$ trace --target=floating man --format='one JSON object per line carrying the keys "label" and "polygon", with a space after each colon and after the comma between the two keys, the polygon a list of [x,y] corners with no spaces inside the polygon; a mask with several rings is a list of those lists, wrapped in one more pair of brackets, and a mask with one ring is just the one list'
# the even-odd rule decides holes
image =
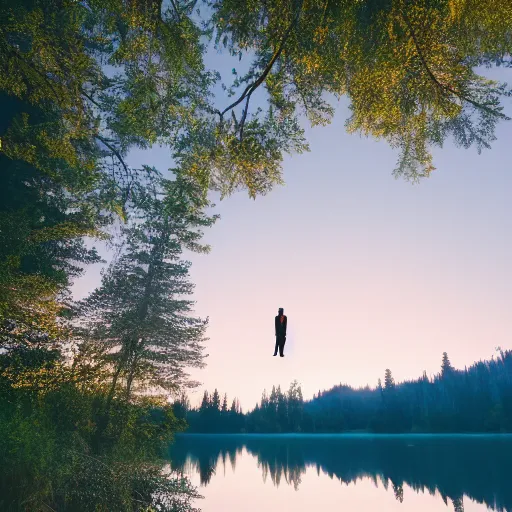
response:
{"label": "floating man", "polygon": [[273,355],[276,356],[279,347],[280,357],[284,357],[283,351],[286,340],[287,318],[284,314],[284,309],[279,307],[278,314],[275,318],[275,333],[276,339],[275,350]]}

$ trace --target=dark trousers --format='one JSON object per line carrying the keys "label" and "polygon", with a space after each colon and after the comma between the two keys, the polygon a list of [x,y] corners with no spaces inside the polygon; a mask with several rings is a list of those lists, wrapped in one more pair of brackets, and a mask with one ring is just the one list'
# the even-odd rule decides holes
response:
{"label": "dark trousers", "polygon": [[281,335],[277,335],[279,336],[276,336],[276,341],[274,355],[277,355],[278,348],[279,350],[280,356],[283,357],[284,355],[283,353],[284,347],[286,340],[286,336]]}

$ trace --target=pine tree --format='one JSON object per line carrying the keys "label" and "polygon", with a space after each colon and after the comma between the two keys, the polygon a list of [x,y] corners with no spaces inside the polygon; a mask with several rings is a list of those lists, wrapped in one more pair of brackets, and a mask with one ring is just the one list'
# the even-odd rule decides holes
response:
{"label": "pine tree", "polygon": [[394,379],[393,379],[391,370],[386,368],[385,372],[384,387],[385,390],[389,390],[394,389],[395,385]]}
{"label": "pine tree", "polygon": [[177,399],[173,404],[173,411],[177,418],[181,418],[186,419],[187,415],[191,408],[190,406],[190,402],[186,393],[186,392],[182,391],[179,395]]}
{"label": "pine tree", "polygon": [[220,396],[218,391],[216,387],[212,396],[211,403],[211,408],[215,411],[220,411]]}
{"label": "pine tree", "polygon": [[228,404],[227,399],[227,395],[225,392],[222,404],[222,409],[221,409],[223,413],[229,412],[228,411]]}
{"label": "pine tree", "polygon": [[280,386],[279,384],[276,391],[277,399],[277,420],[278,430],[282,432],[286,431],[288,428],[288,406],[286,397],[281,390]]}
{"label": "pine tree", "polygon": [[453,372],[453,368],[446,352],[443,352],[441,370],[441,377],[445,377]]}
{"label": "pine tree", "polygon": [[454,508],[454,512],[464,512],[464,508],[463,497],[463,496],[456,498],[455,498],[452,500]]}
{"label": "pine tree", "polygon": [[205,390],[203,396],[202,402],[200,408],[201,411],[206,411],[210,406],[210,401],[209,396],[207,390]]}
{"label": "pine tree", "polygon": [[262,393],[261,402],[260,402],[262,410],[263,409],[267,409],[267,408],[269,405],[269,398],[267,395],[266,389],[264,389]]}
{"label": "pine tree", "polygon": [[178,401],[185,411],[190,411],[191,407],[190,401],[186,392],[182,391],[179,396],[179,397]]}
{"label": "pine tree", "polygon": [[[138,210],[124,230],[126,243],[119,258],[115,259],[103,277],[101,286],[81,304],[82,320],[91,334],[104,348],[106,357],[114,367],[110,396],[112,396],[119,379],[123,378],[126,397],[130,396],[133,383],[142,386],[172,390],[182,385],[194,386],[198,383],[188,381],[187,367],[202,367],[204,334],[208,322],[190,316],[193,302],[182,297],[193,293],[193,286],[188,280],[189,263],[179,259],[185,247],[198,251],[205,251],[209,248],[199,245],[202,234],[197,228],[210,225],[214,220],[205,216],[197,205],[185,183],[155,178],[138,197]],[[164,188],[166,192],[165,200],[160,198]]]}
{"label": "pine tree", "polygon": [[300,385],[295,379],[290,385],[287,396],[288,411],[289,427],[292,431],[297,432],[301,430],[301,426],[303,417],[303,400],[302,391]]}

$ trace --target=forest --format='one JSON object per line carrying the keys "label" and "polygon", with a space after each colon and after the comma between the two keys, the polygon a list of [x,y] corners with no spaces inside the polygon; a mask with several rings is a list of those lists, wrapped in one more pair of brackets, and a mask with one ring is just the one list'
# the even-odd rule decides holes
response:
{"label": "forest", "polygon": [[[346,95],[351,102],[347,130],[386,141],[397,153],[395,176],[414,181],[426,178],[435,170],[432,151],[448,140],[464,148],[490,149],[498,122],[509,120],[503,105],[512,93],[507,85],[485,78],[484,67],[511,66],[512,6],[508,0],[332,1],[278,0],[274,2],[246,2],[238,0],[6,0],[0,3],[0,388],[0,509],[5,510],[189,511],[198,493],[186,478],[162,474],[163,454],[176,433],[185,429],[183,412],[169,402],[199,384],[189,378],[189,369],[205,367],[208,319],[195,317],[187,251],[206,253],[211,249],[202,242],[203,232],[219,220],[211,200],[244,190],[253,199],[282,184],[283,157],[309,151],[305,127],[329,124],[338,99]],[[392,385],[391,374],[381,390],[334,389],[304,404],[297,384],[285,394],[276,390],[248,415],[216,398],[206,410],[184,414],[195,429],[194,413],[219,430],[223,424],[236,431],[360,429],[388,430],[465,428],[495,430],[510,429],[506,354],[503,358],[442,379]],[[92,265],[104,265],[100,283],[80,300],[73,296],[72,285]],[[233,61],[233,74],[227,78],[208,68],[206,54],[211,47]],[[168,150],[168,167],[156,169],[150,151],[158,145]],[[482,415],[471,414],[468,403],[473,400]],[[255,103],[256,90],[263,93],[263,102]],[[134,154],[146,163],[133,165]]]}
{"label": "forest", "polygon": [[227,396],[220,402],[217,389],[210,395],[206,390],[199,408],[191,408],[185,396],[178,400],[173,405],[176,416],[187,421],[190,432],[220,433],[315,433],[366,432],[379,433],[512,433],[512,351],[504,351],[500,349],[498,357],[485,361],[480,361],[463,370],[454,369],[447,354],[443,353],[441,368],[439,374],[430,379],[425,373],[417,380],[395,383],[391,370],[386,369],[383,384],[379,378],[376,388],[365,387],[357,389],[341,384],[315,394],[311,400],[304,400],[300,385],[294,380],[287,391],[282,391],[280,386],[273,386],[270,395],[264,390],[260,402],[251,410],[244,414],[234,398],[231,408],[227,409]]}

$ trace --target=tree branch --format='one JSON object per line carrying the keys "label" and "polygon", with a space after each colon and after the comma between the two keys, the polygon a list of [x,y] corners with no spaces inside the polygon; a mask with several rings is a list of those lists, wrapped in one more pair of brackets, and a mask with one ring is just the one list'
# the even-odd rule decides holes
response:
{"label": "tree branch", "polygon": [[13,56],[20,62],[36,73],[43,81],[43,86],[46,85],[50,88],[58,104],[59,104],[63,96],[57,92],[48,76],[42,71],[38,69],[36,65],[23,57],[17,49],[12,48],[12,46],[7,47],[7,52]]}
{"label": "tree branch", "polygon": [[122,165],[128,177],[129,171],[127,166],[123,158],[117,149],[108,142],[108,140],[99,135],[95,135],[95,137],[99,140],[115,155],[118,160]]}
{"label": "tree branch", "polygon": [[[123,204],[126,204],[126,202],[130,196],[134,179],[132,176],[130,180],[130,173],[129,169],[119,151],[112,145],[111,145],[109,140],[99,135],[94,136],[103,143],[113,154],[121,164],[123,166],[128,184],[125,195]],[[121,191],[123,189],[120,187]],[[114,179],[115,181],[115,174]]]}
{"label": "tree branch", "polygon": [[82,95],[84,96],[92,103],[96,106],[101,109],[102,108],[99,103],[98,103],[87,93],[83,90],[81,90]]}
{"label": "tree branch", "polygon": [[430,68],[423,54],[414,30],[407,14],[404,10],[402,14],[404,20],[410,32],[411,37],[413,41],[418,55],[428,75],[433,82],[439,89],[442,95],[446,97],[446,91],[461,99],[473,105],[474,107],[501,118],[508,118],[505,115],[483,104],[478,102],[463,94],[457,91],[450,86],[440,82]]}
{"label": "tree branch", "polygon": [[251,95],[250,93],[247,97],[245,108],[244,108],[242,116],[240,123],[240,141],[242,141],[243,137],[243,133],[244,125],[246,118],[248,110]]}
{"label": "tree branch", "polygon": [[172,6],[174,10],[177,17],[178,22],[181,22],[181,15],[178,8],[177,3],[174,1],[176,0],[170,0]]}
{"label": "tree branch", "polygon": [[[303,2],[301,1],[300,5],[294,18],[287,29],[277,49],[260,76],[255,81],[248,85],[238,99],[228,106],[222,112],[218,111],[217,112],[222,122],[225,113],[234,108],[244,100],[247,98],[247,107],[251,95],[265,80],[275,63],[281,55],[285,45],[293,29],[300,17]],[[247,110],[245,110],[241,123],[241,131],[243,131],[243,124],[245,121]]]}

